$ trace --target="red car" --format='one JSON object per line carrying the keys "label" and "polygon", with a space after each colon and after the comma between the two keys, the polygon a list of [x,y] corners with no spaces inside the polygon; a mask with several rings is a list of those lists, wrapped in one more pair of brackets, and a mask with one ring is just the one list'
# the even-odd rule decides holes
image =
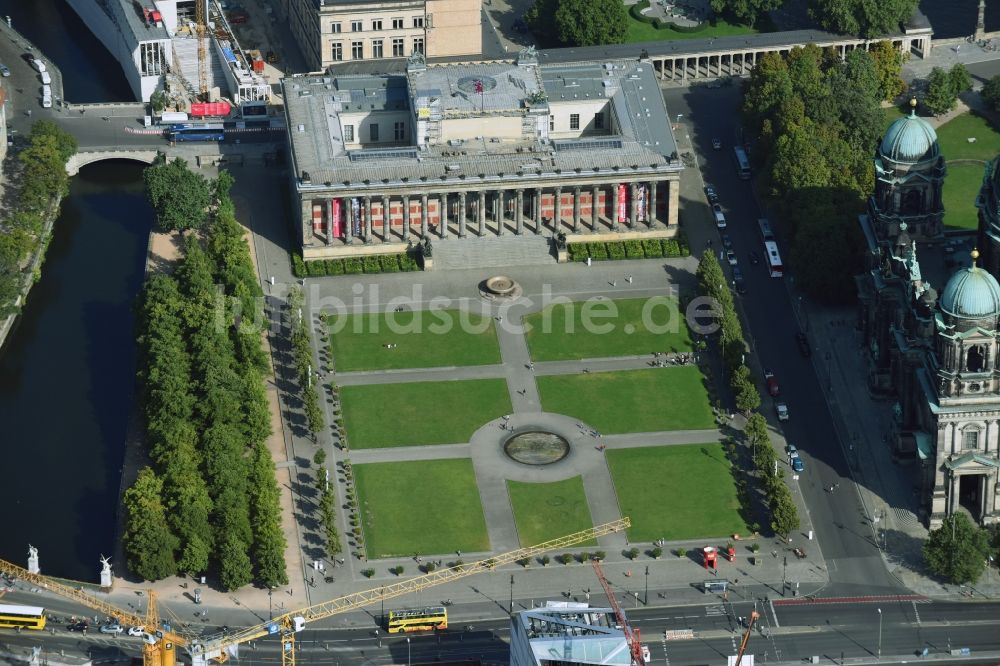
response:
{"label": "red car", "polygon": [[777,381],[773,373],[769,370],[765,370],[764,375],[765,380],[768,392],[772,397],[776,397],[780,395],[780,389]]}

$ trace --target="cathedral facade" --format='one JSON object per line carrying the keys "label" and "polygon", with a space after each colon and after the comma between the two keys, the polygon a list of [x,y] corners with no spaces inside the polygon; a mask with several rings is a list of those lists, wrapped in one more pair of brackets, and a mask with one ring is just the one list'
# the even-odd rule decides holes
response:
{"label": "cathedral facade", "polygon": [[981,524],[1000,521],[1000,488],[998,484],[1000,433],[1000,288],[995,276],[1000,268],[1000,207],[997,200],[996,162],[990,164],[979,199],[981,256],[976,250],[949,279],[940,293],[923,277],[917,255],[917,243],[942,240],[941,188],[946,173],[933,128],[913,113],[890,126],[876,153],[876,187],[867,213],[859,219],[867,244],[867,271],[857,277],[859,300],[859,325],[868,342],[869,388],[873,394],[895,398],[894,421],[890,439],[896,458],[916,461],[922,500],[922,514],[932,529],[956,511],[965,511]]}

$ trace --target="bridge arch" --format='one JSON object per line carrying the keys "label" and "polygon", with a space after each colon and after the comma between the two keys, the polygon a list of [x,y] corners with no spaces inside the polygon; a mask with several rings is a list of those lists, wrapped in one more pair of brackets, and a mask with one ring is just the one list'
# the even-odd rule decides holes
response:
{"label": "bridge arch", "polygon": [[141,162],[147,164],[152,164],[160,152],[153,150],[105,150],[101,151],[90,151],[78,152],[68,159],[66,166],[67,175],[76,176],[81,168],[93,163],[106,160],[128,160]]}

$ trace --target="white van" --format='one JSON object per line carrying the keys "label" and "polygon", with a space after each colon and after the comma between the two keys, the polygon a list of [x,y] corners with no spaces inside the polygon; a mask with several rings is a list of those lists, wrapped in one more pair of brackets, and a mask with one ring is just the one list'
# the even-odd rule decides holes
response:
{"label": "white van", "polygon": [[52,100],[51,96],[43,96],[42,101],[42,107],[45,108],[51,108],[52,106]]}
{"label": "white van", "polygon": [[46,72],[46,67],[44,63],[39,59],[35,58],[30,62],[33,68],[40,73]]}
{"label": "white van", "polygon": [[42,88],[42,97],[45,98],[45,97],[50,98],[52,97],[51,88],[49,85],[43,85]]}
{"label": "white van", "polygon": [[46,71],[42,71],[40,74],[40,79],[43,84],[47,85],[51,84],[51,78],[50,74]]}

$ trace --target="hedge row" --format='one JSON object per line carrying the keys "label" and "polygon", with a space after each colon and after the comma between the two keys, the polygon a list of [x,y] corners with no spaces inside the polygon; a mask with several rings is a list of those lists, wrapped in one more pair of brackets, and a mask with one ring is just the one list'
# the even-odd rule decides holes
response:
{"label": "hedge row", "polygon": [[656,30],[672,30],[683,33],[696,33],[705,30],[708,26],[710,22],[704,21],[692,26],[680,25],[670,21],[663,21],[656,17],[652,17],[642,14],[642,11],[648,8],[650,4],[649,0],[642,0],[638,3],[630,6],[629,13],[635,20],[652,25]]}
{"label": "hedge row", "polygon": [[585,262],[588,257],[595,261],[610,260],[653,258],[672,258],[689,256],[690,252],[686,240],[682,237],[671,239],[652,239],[605,242],[575,243],[569,245],[568,250],[571,262]]}
{"label": "hedge row", "polygon": [[420,264],[415,254],[403,253],[338,259],[316,260],[305,262],[299,254],[292,254],[292,264],[293,274],[298,278],[310,277],[361,274],[407,272],[420,270]]}

